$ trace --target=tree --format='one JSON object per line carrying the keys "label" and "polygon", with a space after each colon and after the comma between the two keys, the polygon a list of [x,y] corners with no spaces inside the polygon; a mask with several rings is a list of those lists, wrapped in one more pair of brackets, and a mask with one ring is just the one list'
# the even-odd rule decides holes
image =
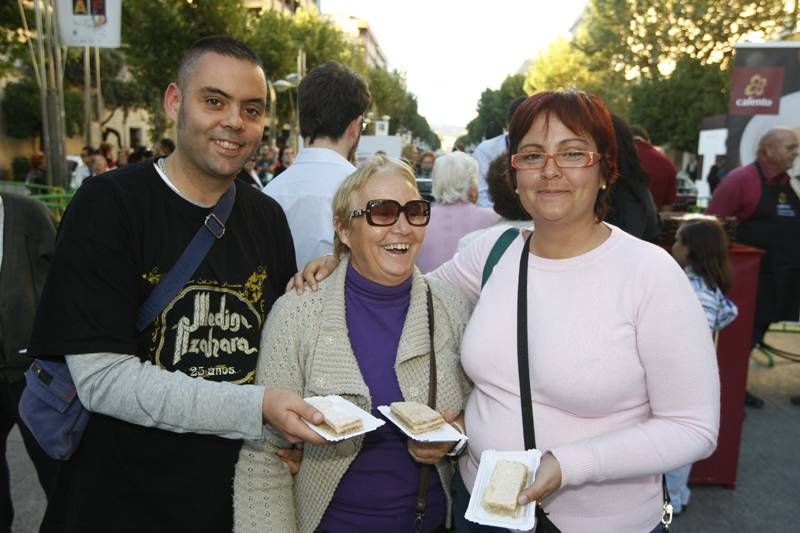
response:
{"label": "tree", "polygon": [[527,95],[524,89],[525,75],[508,75],[499,89],[495,90],[487,88],[483,91],[477,106],[477,115],[467,126],[467,144],[480,142],[483,138],[487,125],[492,121],[502,125],[506,123],[508,105],[517,97]]}
{"label": "tree", "polygon": [[[11,82],[6,85],[2,102],[2,111],[4,118],[6,133],[13,138],[25,139],[41,137],[42,129],[42,121],[39,90],[36,82],[28,76],[17,81]],[[83,119],[83,100],[80,94],[73,90],[65,90],[64,98],[66,122],[65,127],[68,137],[78,134],[82,131]]]}
{"label": "tree", "polygon": [[[106,115],[98,118],[102,125],[108,121],[117,109],[122,109],[125,120],[132,109],[147,107],[148,103],[148,92],[144,85],[133,79],[127,71],[125,57],[120,51],[113,49],[100,49],[100,68],[102,93],[104,105],[108,111]],[[64,82],[67,86],[83,91],[84,85],[84,62],[82,53],[76,53],[74,51],[66,56]],[[90,79],[94,80],[97,66],[92,60],[90,70]]]}
{"label": "tree", "polygon": [[333,60],[344,64],[359,73],[365,74],[367,69],[365,64],[363,51],[358,44],[351,42],[344,33],[326,19],[322,18],[315,13],[307,11],[299,11],[292,20],[291,30],[292,40],[295,49],[301,49],[305,52],[308,70],[327,61]]}
{"label": "tree", "polygon": [[[8,1],[0,3],[0,78],[12,72],[17,61],[27,59],[29,62],[29,53],[26,47],[24,30],[22,26],[20,12],[17,2]],[[27,10],[29,15],[33,10]],[[32,21],[32,16],[27,19]]]}
{"label": "tree", "polygon": [[691,152],[696,150],[701,120],[705,117],[726,112],[729,95],[730,72],[716,64],[704,65],[696,58],[685,57],[679,60],[670,77],[661,79],[645,79],[631,88],[630,119],[632,123],[644,126],[650,134],[655,144],[669,144],[676,149]]}
{"label": "tree", "polygon": [[193,2],[170,0],[139,0],[135,2],[123,2],[122,51],[135,80],[144,88],[144,100],[151,117],[150,136],[154,139],[161,137],[167,124],[162,107],[162,95],[168,84],[175,79],[179,62],[184,52],[195,41],[203,36],[225,34],[240,38],[247,34],[248,22],[248,13],[240,0],[206,0]]}
{"label": "tree", "polygon": [[590,68],[591,62],[588,56],[567,39],[560,37],[554,41],[536,58],[531,63],[525,79],[524,90],[530,94],[541,91],[550,90],[573,89],[585,91],[602,97],[611,110],[624,115],[627,107],[627,94],[626,83],[621,73],[612,71],[594,71]]}
{"label": "tree", "polygon": [[399,120],[408,104],[407,92],[402,75],[397,71],[389,71],[377,68],[369,68],[367,78],[372,99],[371,110],[376,117],[387,115],[392,118],[390,125],[390,134],[394,135],[401,124]]}
{"label": "tree", "polygon": [[287,15],[276,10],[267,10],[258,17],[247,41],[262,61],[268,78],[272,80],[277,80],[296,70],[296,59],[297,49],[292,46],[292,19]]}
{"label": "tree", "polygon": [[372,99],[371,110],[374,116],[379,117],[385,115],[391,117],[389,134],[393,135],[404,132],[410,133],[412,137],[420,140],[435,150],[441,146],[441,142],[437,135],[432,131],[426,119],[418,113],[418,105],[416,96],[408,92],[405,83],[404,76],[398,71],[388,71],[373,67],[368,69],[367,77]]}
{"label": "tree", "polygon": [[576,39],[576,46],[585,52],[591,60],[590,69],[622,72],[630,79],[641,77],[654,79],[667,76],[671,67],[681,58],[687,56],[703,63],[722,63],[724,67],[730,60],[734,45],[744,37],[753,34],[771,39],[793,28],[793,14],[786,10],[784,0],[707,0],[692,2],[680,0],[590,0],[584,13]]}

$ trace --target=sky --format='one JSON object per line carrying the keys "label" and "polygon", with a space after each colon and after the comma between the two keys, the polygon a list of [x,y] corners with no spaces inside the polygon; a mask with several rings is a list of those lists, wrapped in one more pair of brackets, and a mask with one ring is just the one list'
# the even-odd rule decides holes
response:
{"label": "sky", "polygon": [[417,96],[419,111],[434,129],[464,127],[474,117],[481,92],[487,88],[497,89],[507,75],[516,73],[525,60],[533,58],[558,36],[569,36],[569,31],[582,12],[588,0],[561,0],[557,2],[536,0],[319,0],[322,13],[343,13],[368,20],[371,29],[389,62],[389,67],[406,73],[408,90]]}

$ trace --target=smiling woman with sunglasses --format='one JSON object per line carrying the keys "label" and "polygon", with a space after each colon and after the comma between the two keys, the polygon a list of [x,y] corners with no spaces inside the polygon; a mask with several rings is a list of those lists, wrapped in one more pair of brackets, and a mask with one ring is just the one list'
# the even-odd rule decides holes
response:
{"label": "smiling woman with sunglasses", "polygon": [[[334,249],[341,262],[329,279],[320,284],[319,292],[289,293],[276,302],[264,327],[256,381],[269,387],[290,388],[305,397],[339,394],[380,418],[377,406],[405,400],[429,403],[430,375],[435,375],[435,409],[461,428],[463,405],[471,387],[459,363],[459,343],[471,307],[465,298],[442,281],[426,281],[414,266],[430,217],[430,204],[420,198],[412,170],[404,163],[379,156],[368,161],[342,183],[333,200],[335,236]],[[408,531],[439,532],[449,528],[451,463],[444,459],[459,443],[422,444],[409,439],[390,422],[374,431],[327,446],[306,445],[300,470],[294,479],[275,454],[287,444],[271,431],[265,441],[243,446],[235,477],[235,531],[274,531],[329,532],[352,531]],[[435,374],[431,374],[431,340],[435,347]],[[435,319],[429,322],[428,290]]]}

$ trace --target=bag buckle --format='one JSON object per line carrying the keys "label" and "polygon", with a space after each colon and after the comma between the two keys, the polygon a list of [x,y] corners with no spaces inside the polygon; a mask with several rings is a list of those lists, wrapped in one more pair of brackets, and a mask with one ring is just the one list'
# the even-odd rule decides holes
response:
{"label": "bag buckle", "polygon": [[415,515],[415,531],[418,533],[422,532],[422,530],[424,522],[424,511],[417,511]]}
{"label": "bag buckle", "polygon": [[54,377],[48,372],[39,364],[37,360],[35,360],[31,365],[30,369],[35,376],[47,385],[50,385]]}
{"label": "bag buckle", "polygon": [[661,519],[661,523],[668,528],[672,521],[673,517],[673,507],[671,503],[665,502],[663,506],[663,513]]}
{"label": "bag buckle", "polygon": [[209,213],[209,214],[204,221],[204,225],[209,232],[217,239],[221,239],[225,232],[225,226],[219,218],[213,213]]}

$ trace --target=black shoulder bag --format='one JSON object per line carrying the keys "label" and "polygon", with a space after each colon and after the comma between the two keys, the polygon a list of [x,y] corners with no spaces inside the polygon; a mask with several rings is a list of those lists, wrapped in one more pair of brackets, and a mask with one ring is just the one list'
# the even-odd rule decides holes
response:
{"label": "black shoulder bag", "polygon": [[[521,253],[518,284],[517,321],[517,343],[519,380],[525,450],[536,449],[529,367],[527,325],[527,280],[530,243],[533,233],[526,240]],[[536,533],[560,533],[558,527],[549,519],[548,514],[541,508],[541,502],[536,502]],[[665,532],[669,530],[673,512],[664,476],[662,474],[663,510],[661,522],[664,526]]]}
{"label": "black shoulder bag", "polygon": [[[67,460],[73,455],[79,446],[82,435],[89,421],[89,413],[81,403],[65,359],[55,360],[36,358],[25,374],[26,384],[19,403],[20,416],[46,454],[56,460]],[[140,308],[136,325],[137,331],[142,332],[178,293],[189,280],[205,257],[216,240],[221,239],[225,232],[225,225],[235,202],[236,186],[232,183],[208,215],[175,264],[155,287]]]}

